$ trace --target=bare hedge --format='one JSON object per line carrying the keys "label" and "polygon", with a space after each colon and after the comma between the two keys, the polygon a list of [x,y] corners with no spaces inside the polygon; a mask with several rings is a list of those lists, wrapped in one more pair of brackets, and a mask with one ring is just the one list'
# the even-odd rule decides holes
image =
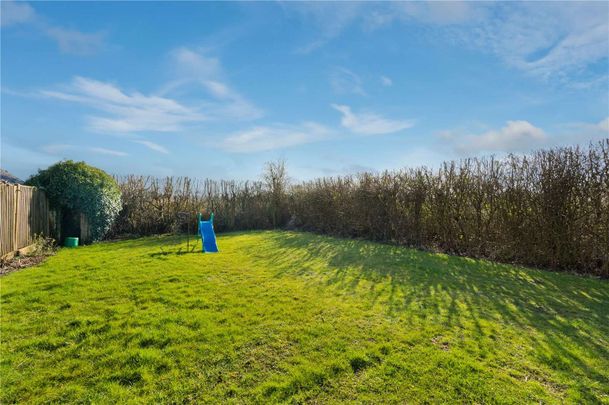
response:
{"label": "bare hedge", "polygon": [[604,276],[609,276],[609,138],[585,148],[571,147],[540,151],[524,156],[511,155],[505,158],[476,158],[444,163],[440,169],[419,168],[378,174],[364,173],[358,175],[318,179],[286,187],[285,171],[275,169],[283,178],[271,178],[272,171],[268,167],[263,182],[195,181],[185,178],[169,178],[162,180],[132,176],[120,179],[124,208],[114,233],[152,234],[171,231],[177,211],[213,210],[216,214],[218,230],[265,229],[289,225],[320,233],[388,242],[501,261]]}
{"label": "bare hedge", "polygon": [[[211,211],[215,213],[214,223],[216,230],[221,231],[260,229],[272,229],[272,219],[270,213],[270,200],[268,190],[262,182],[215,181],[210,179],[196,180],[185,177],[169,177],[162,179],[143,176],[116,177],[122,191],[123,209],[113,229],[112,237],[123,235],[149,235],[175,232],[176,223],[181,226],[180,231],[192,233],[196,232],[196,213],[201,212],[208,215]],[[177,220],[180,212],[190,213],[192,226],[188,226],[187,221]]]}

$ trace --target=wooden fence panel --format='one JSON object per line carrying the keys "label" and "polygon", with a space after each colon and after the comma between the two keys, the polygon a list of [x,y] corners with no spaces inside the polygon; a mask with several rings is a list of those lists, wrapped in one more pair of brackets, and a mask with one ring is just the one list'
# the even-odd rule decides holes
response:
{"label": "wooden fence panel", "polygon": [[50,235],[50,224],[53,214],[50,210],[48,200],[44,192],[36,188],[27,186],[0,183],[0,257],[30,245],[37,234]]}
{"label": "wooden fence panel", "polygon": [[6,184],[0,184],[0,242],[1,240],[0,249],[0,257],[7,253],[13,251],[14,243],[15,215],[14,213],[15,201],[15,197],[16,195],[14,187]]}

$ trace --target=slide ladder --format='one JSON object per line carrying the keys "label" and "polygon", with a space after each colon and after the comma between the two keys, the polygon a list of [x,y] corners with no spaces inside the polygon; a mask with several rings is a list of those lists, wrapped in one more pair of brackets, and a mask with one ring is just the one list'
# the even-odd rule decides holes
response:
{"label": "slide ladder", "polygon": [[202,240],[202,252],[218,252],[218,248],[215,234],[213,226],[213,220],[215,214],[211,213],[209,221],[203,221],[201,213],[199,213],[198,216],[199,226],[199,230]]}

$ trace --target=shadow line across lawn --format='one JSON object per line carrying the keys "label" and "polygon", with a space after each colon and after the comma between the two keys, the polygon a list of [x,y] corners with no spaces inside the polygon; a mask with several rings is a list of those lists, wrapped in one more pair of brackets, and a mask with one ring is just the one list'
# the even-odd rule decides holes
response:
{"label": "shadow line across lawn", "polygon": [[201,402],[336,402],[343,400],[396,403],[415,402],[596,403],[609,399],[609,280],[555,273],[369,242],[282,231],[258,231],[217,235],[221,254],[199,254],[200,245],[193,241],[197,254],[187,254],[184,237],[162,236],[95,244],[84,248],[63,250],[43,265],[2,278],[3,335],[0,369],[6,388],[0,392],[4,402],[78,402],[85,398],[91,402],[179,402],[185,398]]}
{"label": "shadow line across lawn", "polygon": [[413,325],[420,324],[430,317],[448,328],[463,328],[465,323],[472,323],[479,337],[489,336],[488,330],[483,330],[481,322],[495,322],[516,327],[527,334],[541,361],[554,369],[567,373],[578,369],[590,378],[604,384],[609,384],[609,377],[592,370],[579,354],[583,351],[593,358],[609,358],[609,281],[495,263],[488,261],[426,252],[376,243],[326,237],[309,234],[305,237],[298,233],[275,233],[268,236],[278,248],[272,260],[282,269],[277,276],[310,274],[312,262],[322,260],[325,264],[322,277],[325,284],[346,292],[361,294],[364,289],[368,306],[373,306],[382,299],[388,316],[406,317]]}

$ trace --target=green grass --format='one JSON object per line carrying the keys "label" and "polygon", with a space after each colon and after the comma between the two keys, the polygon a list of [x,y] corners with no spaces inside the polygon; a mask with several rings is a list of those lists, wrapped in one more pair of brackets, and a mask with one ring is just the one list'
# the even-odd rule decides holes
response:
{"label": "green grass", "polygon": [[185,245],[179,239],[167,237],[104,243],[72,250],[64,249],[42,265],[2,277],[1,368],[2,388],[0,402],[258,402],[388,402],[609,403],[609,281],[547,272],[372,243],[288,232],[252,232],[219,236],[220,254],[184,253]]}

